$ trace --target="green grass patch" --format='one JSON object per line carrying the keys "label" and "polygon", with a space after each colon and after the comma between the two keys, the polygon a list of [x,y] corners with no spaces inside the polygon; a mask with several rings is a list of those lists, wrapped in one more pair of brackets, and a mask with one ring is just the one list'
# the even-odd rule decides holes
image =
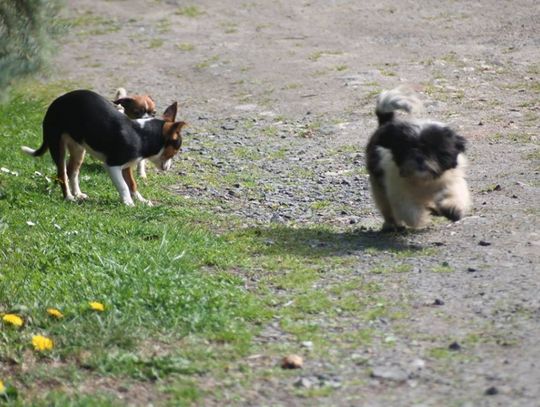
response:
{"label": "green grass patch", "polygon": [[409,264],[403,263],[402,264],[382,265],[380,265],[371,269],[371,273],[377,274],[398,273],[406,273],[411,271],[413,267]]}
{"label": "green grass patch", "polygon": [[439,273],[449,273],[454,272],[454,269],[446,262],[442,262],[441,264],[434,267],[433,266],[432,272]]}
{"label": "green grass patch", "polygon": [[180,43],[176,45],[176,48],[182,51],[186,52],[191,51],[195,49],[195,47],[193,44],[189,43]]}
{"label": "green grass patch", "polygon": [[199,7],[195,5],[193,5],[189,6],[183,7],[175,11],[174,15],[178,15],[191,18],[195,18],[205,14]]}
{"label": "green grass patch", "polygon": [[103,35],[120,31],[122,25],[117,20],[94,14],[92,11],[86,11],[85,13],[81,14],[74,18],[65,20],[62,22],[67,26],[73,28],[77,35],[86,36]]}
{"label": "green grass patch", "polygon": [[[88,157],[81,170],[81,187],[91,198],[79,203],[64,202],[58,185],[54,182],[55,168],[48,153],[39,159],[20,153],[20,145],[37,147],[42,143],[41,122],[48,104],[70,85],[42,86],[33,83],[15,90],[7,104],[0,106],[0,167],[7,170],[0,172],[0,314],[11,312],[21,316],[26,323],[20,328],[1,327],[0,337],[0,376],[17,384],[46,381],[49,372],[46,366],[60,361],[79,375],[114,376],[119,383],[125,380],[153,381],[172,376],[190,376],[215,366],[216,352],[200,354],[196,362],[189,356],[195,345],[191,343],[179,351],[178,344],[188,335],[220,349],[228,347],[231,359],[248,351],[254,331],[252,323],[266,318],[266,308],[244,289],[242,280],[226,271],[243,263],[247,241],[215,233],[218,221],[189,202],[166,192],[165,187],[178,182],[173,172],[166,174],[151,173],[141,192],[158,205],[151,207],[140,205],[130,208],[122,205],[112,183],[99,163]],[[25,400],[37,405],[114,405],[116,401],[103,401],[98,392],[86,398],[52,390],[57,386],[50,384],[40,389],[41,396]],[[166,392],[174,399],[196,400],[200,391],[185,383]],[[54,349],[40,354],[32,352],[31,338],[37,333],[54,340]],[[149,353],[142,343],[155,344],[158,338],[165,343],[156,354]],[[49,306],[63,311],[64,319],[53,319],[45,312]],[[99,301],[105,305],[104,313],[89,310],[89,301]],[[16,367],[30,362],[37,367],[26,372]]]}
{"label": "green grass patch", "polygon": [[155,48],[159,48],[164,45],[164,40],[160,38],[154,38],[150,40],[148,44],[148,48],[152,49]]}

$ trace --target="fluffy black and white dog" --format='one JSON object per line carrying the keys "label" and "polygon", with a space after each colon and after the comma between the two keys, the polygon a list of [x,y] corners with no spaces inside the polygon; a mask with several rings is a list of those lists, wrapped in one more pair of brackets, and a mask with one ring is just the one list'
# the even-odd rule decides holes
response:
{"label": "fluffy black and white dog", "polygon": [[384,218],[383,230],[394,230],[407,226],[415,229],[424,226],[428,223],[430,213],[443,216],[453,221],[461,219],[471,207],[471,198],[465,178],[466,159],[464,155],[466,142],[464,138],[457,134],[445,124],[434,121],[397,118],[396,111],[411,113],[422,105],[415,96],[397,88],[380,94],[377,101],[376,110],[379,126],[369,140],[366,151],[368,169],[373,195],[377,206]]}

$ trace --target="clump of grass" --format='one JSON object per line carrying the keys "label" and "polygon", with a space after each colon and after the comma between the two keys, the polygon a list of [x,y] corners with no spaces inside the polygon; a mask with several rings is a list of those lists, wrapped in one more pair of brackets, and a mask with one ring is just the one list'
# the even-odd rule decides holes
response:
{"label": "clump of grass", "polygon": [[225,33],[228,34],[236,33],[238,31],[238,27],[236,23],[230,22],[223,22],[225,23],[221,23],[222,28],[223,28]]}
{"label": "clump of grass", "polygon": [[187,6],[179,9],[173,14],[178,15],[180,15],[186,17],[195,18],[200,16],[204,14],[204,13],[199,7],[195,5],[190,5],[192,6]]}
{"label": "clump of grass", "polygon": [[216,63],[221,58],[217,55],[213,56],[200,62],[195,65],[196,69],[201,70],[208,68],[211,64]]}
{"label": "clump of grass", "polygon": [[153,49],[154,48],[159,48],[164,44],[164,40],[160,38],[154,38],[149,42],[148,47],[149,48]]}
{"label": "clump of grass", "polygon": [[186,51],[185,52],[194,50],[195,48],[195,46],[193,44],[189,43],[181,43],[176,45],[176,48],[182,51]]}
{"label": "clump of grass", "polygon": [[309,55],[308,59],[311,61],[315,62],[319,60],[322,57],[326,55],[340,55],[343,53],[340,51],[331,51],[325,50],[327,51],[316,51]]}
{"label": "clump of grass", "polygon": [[433,272],[438,273],[449,273],[454,271],[454,269],[450,266],[448,262],[443,262],[439,265],[435,266],[432,270]]}
{"label": "clump of grass", "polygon": [[95,14],[91,11],[86,11],[86,12],[72,19],[65,20],[65,25],[75,28],[77,34],[82,36],[103,35],[110,33],[119,31],[121,27],[120,23],[116,20]]}

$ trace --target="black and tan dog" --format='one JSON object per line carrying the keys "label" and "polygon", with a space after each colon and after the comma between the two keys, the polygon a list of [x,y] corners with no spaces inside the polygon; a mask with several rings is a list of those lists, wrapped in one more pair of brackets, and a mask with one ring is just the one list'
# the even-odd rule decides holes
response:
{"label": "black and tan dog", "polygon": [[[141,159],[150,159],[159,169],[166,170],[170,168],[173,156],[179,152],[182,142],[181,129],[187,124],[182,121],[175,121],[177,110],[177,102],[172,103],[165,111],[162,119],[152,118],[132,120],[117,110],[112,103],[103,97],[89,90],[76,90],[57,98],[48,108],[43,123],[43,144],[36,150],[23,146],[21,150],[33,156],[41,156],[49,149],[57,168],[57,174],[65,200],[86,199],[87,195],[81,192],[79,185],[79,171],[87,151],[96,158],[102,161],[119,193],[123,203],[130,206],[134,205],[133,199],[151,205],[138,191],[132,170]],[[66,168],[66,148],[70,155]]]}

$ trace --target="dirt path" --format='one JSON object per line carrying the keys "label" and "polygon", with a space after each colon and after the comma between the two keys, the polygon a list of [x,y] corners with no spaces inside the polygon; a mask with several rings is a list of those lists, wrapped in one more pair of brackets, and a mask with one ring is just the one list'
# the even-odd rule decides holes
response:
{"label": "dirt path", "polygon": [[[69,0],[69,15],[77,23],[58,56],[58,78],[70,80],[111,96],[117,86],[153,95],[161,108],[177,98],[191,127],[186,154],[175,164],[181,178],[173,191],[211,204],[215,211],[240,217],[247,228],[257,227],[271,239],[270,224],[282,224],[291,239],[312,237],[315,257],[318,246],[348,260],[349,274],[326,273],[324,281],[347,283],[360,277],[383,288],[379,294],[393,309],[394,315],[374,319],[367,325],[349,316],[320,314],[316,323],[339,336],[374,328],[382,339],[369,346],[359,346],[354,340],[331,344],[329,353],[309,359],[298,376],[255,381],[250,391],[230,397],[239,405],[313,405],[313,399],[298,397],[297,392],[331,387],[331,394],[317,401],[321,405],[461,405],[540,406],[540,283],[539,270],[540,232],[538,218],[540,95],[540,6],[537,1],[346,1],[198,1],[196,7],[181,1],[109,1]],[[374,95],[402,83],[413,85],[426,102],[426,115],[453,124],[470,142],[470,185],[476,202],[473,214],[455,225],[439,222],[423,232],[388,237],[371,231],[382,224],[370,198],[364,166],[363,146],[374,127]],[[274,323],[265,329],[258,341],[263,344],[290,340]],[[311,230],[320,223],[334,226],[335,235],[318,235]],[[253,370],[270,362],[254,359],[251,363]],[[375,267],[383,271],[365,276],[365,270]],[[383,272],[401,267],[406,272]]]}

